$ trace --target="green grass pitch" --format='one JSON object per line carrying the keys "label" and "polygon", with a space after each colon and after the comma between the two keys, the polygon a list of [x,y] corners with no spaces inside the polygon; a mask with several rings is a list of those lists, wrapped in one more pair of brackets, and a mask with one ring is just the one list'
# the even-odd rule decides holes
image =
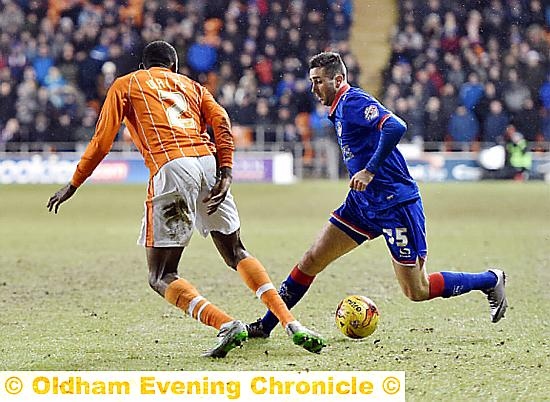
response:
{"label": "green grass pitch", "polygon": [[[378,239],[341,258],[320,275],[303,301],[293,310],[300,321],[327,336],[329,346],[319,355],[312,355],[294,345],[279,327],[268,340],[251,340],[219,361],[200,357],[202,351],[213,345],[216,331],[198,324],[164,301],[148,288],[144,251],[135,244],[140,225],[145,186],[85,185],[56,215],[46,213],[46,200],[59,186],[0,186],[0,370],[405,370],[407,400],[541,400],[550,398],[550,317],[550,187],[547,183],[505,183],[445,184],[421,184],[426,212],[429,247],[428,270],[480,271],[496,265],[507,271],[509,307],[505,320],[492,325],[485,296],[478,291],[452,299],[415,303],[407,300],[399,290],[383,240]],[[236,184],[232,187],[241,213],[243,240],[248,249],[264,263],[277,287],[346,194],[346,182],[311,181],[288,186]],[[264,308],[232,270],[225,267],[210,241],[196,234],[181,260],[180,274],[195,284],[202,294],[232,315],[248,322],[264,314]],[[375,300],[381,312],[379,327],[373,335],[359,342],[344,338],[335,327],[333,316],[338,300],[349,294],[363,294]]]}

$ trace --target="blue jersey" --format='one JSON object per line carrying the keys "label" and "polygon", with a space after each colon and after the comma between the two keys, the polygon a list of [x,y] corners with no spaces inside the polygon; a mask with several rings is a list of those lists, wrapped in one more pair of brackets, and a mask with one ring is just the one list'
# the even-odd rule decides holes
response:
{"label": "blue jersey", "polygon": [[[339,145],[341,149],[344,162],[351,176],[366,167],[377,148],[383,123],[392,115],[381,103],[360,88],[352,87],[345,85],[337,94],[329,113],[329,118],[334,124]],[[418,187],[410,175],[404,158],[397,148],[393,148],[390,154],[383,162],[365,191],[350,191],[350,195],[359,203],[371,210],[383,210],[403,202],[419,197]]]}

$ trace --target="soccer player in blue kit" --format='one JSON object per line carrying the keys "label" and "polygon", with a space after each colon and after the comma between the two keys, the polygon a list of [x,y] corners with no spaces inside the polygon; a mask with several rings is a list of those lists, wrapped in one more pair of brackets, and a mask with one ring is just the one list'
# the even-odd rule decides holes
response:
{"label": "soccer player in blue kit", "polygon": [[[448,298],[476,290],[484,291],[489,302],[492,322],[496,323],[503,317],[507,307],[504,271],[493,268],[481,273],[451,272],[438,272],[427,274],[426,268],[427,248],[424,211],[417,185],[410,175],[404,158],[396,146],[407,129],[406,123],[363,90],[349,85],[346,79],[346,68],[339,54],[332,52],[323,52],[313,57],[309,64],[309,75],[312,85],[312,91],[323,105],[330,107],[329,118],[334,124],[337,137],[345,163],[351,178],[349,184],[350,190],[343,204],[335,210],[313,244],[282,283],[279,292],[290,309],[305,295],[316,275],[323,271],[331,262],[354,249],[364,242],[383,235],[391,255],[395,274],[403,292],[411,301],[422,301],[440,297]],[[267,337],[277,324],[277,318],[269,310],[261,319],[248,325],[249,337]]]}

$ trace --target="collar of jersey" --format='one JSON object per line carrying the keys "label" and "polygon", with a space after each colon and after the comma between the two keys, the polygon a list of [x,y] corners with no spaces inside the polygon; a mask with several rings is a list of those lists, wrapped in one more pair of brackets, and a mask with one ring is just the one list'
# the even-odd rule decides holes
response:
{"label": "collar of jersey", "polygon": [[333,114],[337,106],[339,101],[344,94],[350,89],[350,85],[346,83],[346,84],[341,87],[337,92],[334,99],[329,112],[329,116]]}

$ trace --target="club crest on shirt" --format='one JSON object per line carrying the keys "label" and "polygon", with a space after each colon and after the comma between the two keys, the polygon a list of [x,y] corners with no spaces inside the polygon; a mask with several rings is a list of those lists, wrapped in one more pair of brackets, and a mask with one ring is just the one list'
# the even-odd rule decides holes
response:
{"label": "club crest on shirt", "polygon": [[366,108],[365,109],[364,115],[366,120],[371,121],[375,119],[379,116],[379,112],[377,107],[375,105],[371,105]]}
{"label": "club crest on shirt", "polygon": [[354,155],[349,146],[350,145],[345,145],[341,148],[344,161],[346,162],[353,158],[354,156]]}
{"label": "club crest on shirt", "polygon": [[342,135],[342,123],[339,121],[337,121],[335,125],[336,133],[338,137],[341,137]]}

